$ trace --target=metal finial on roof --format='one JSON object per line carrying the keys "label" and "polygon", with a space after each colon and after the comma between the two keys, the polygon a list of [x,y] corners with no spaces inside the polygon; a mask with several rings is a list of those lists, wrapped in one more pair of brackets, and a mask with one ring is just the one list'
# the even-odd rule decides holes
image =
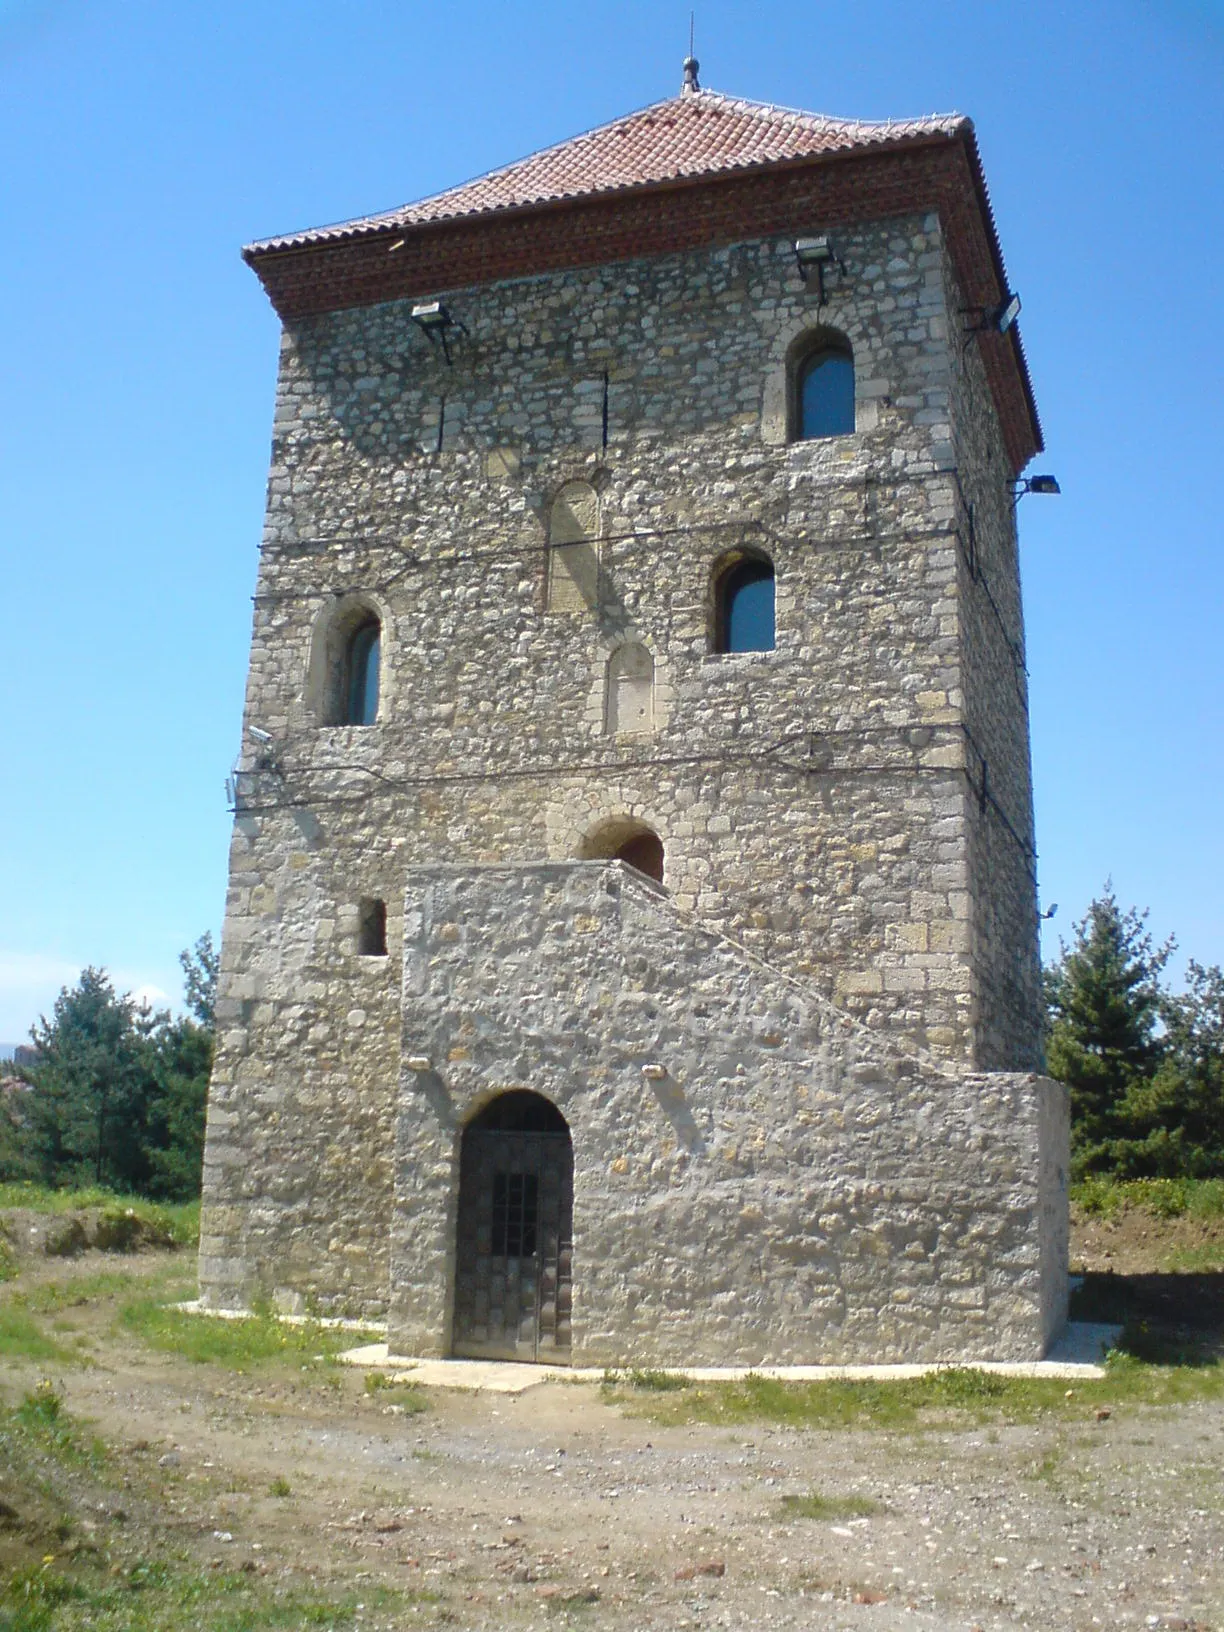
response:
{"label": "metal finial on roof", "polygon": [[685,60],[683,66],[684,78],[681,90],[681,95],[690,95],[700,90],[698,78],[699,64],[696,58],[689,55]]}

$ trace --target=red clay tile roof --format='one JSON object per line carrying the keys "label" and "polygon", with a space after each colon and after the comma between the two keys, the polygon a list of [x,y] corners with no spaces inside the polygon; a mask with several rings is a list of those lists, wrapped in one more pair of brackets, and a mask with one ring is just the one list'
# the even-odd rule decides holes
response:
{"label": "red clay tile roof", "polygon": [[814,115],[701,90],[667,99],[427,199],[388,212],[254,243],[243,252],[248,255],[356,238],[381,231],[582,197],[618,192],[637,187],[849,151],[877,150],[973,132],[970,120],[956,114],[903,121],[865,122]]}

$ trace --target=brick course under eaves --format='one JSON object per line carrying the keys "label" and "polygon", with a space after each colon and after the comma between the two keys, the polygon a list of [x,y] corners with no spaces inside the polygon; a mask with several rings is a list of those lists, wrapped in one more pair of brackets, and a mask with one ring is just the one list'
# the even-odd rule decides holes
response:
{"label": "brick course under eaves", "polygon": [[[1007,282],[971,122],[955,116],[890,124],[864,124],[799,114],[703,92],[662,103],[416,205],[334,226],[252,244],[244,252],[283,320],[521,277],[687,249],[706,248],[770,234],[794,235],[928,209],[938,211],[968,309],[990,308],[1005,298]],[[1044,445],[1018,329],[1004,336],[988,332],[975,336],[1000,417],[1011,467],[1017,474]]]}

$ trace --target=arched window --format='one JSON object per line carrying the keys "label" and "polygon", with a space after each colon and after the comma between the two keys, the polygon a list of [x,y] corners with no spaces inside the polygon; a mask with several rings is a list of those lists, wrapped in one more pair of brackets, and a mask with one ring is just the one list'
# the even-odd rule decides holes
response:
{"label": "arched window", "polygon": [[855,429],[855,385],[853,355],[849,343],[838,337],[830,336],[802,357],[795,378],[795,438],[801,440],[814,439],[851,434]]}
{"label": "arched window", "polygon": [[361,956],[385,957],[387,952],[386,904],[384,900],[375,898],[362,898],[359,903],[357,949]]}
{"label": "arched window", "polygon": [[383,611],[370,595],[358,590],[326,601],[315,619],[305,686],[305,703],[320,726],[367,726],[376,723],[385,688],[381,671],[381,639]]}
{"label": "arched window", "polygon": [[664,880],[664,847],[659,835],[641,820],[627,816],[618,816],[601,823],[585,837],[580,850],[581,859],[614,859],[622,861],[661,884]]}
{"label": "arched window", "polygon": [[625,840],[616,851],[615,857],[659,883],[663,883],[664,863],[664,852],[662,842],[654,832],[641,832]]}
{"label": "arched window", "polygon": [[714,648],[716,652],[729,653],[772,650],[775,646],[775,575],[772,563],[765,557],[753,555],[738,558],[728,566],[716,583],[715,630]]}
{"label": "arched window", "polygon": [[342,723],[361,726],[373,724],[377,716],[379,695],[380,625],[376,618],[371,617],[361,623],[348,637],[344,661]]}

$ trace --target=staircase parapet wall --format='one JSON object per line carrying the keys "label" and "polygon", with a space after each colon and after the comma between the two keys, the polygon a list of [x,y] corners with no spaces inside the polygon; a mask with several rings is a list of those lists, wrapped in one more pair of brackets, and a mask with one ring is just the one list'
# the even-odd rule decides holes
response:
{"label": "staircase parapet wall", "polygon": [[415,1352],[444,1352],[448,1342],[459,1141],[465,1121],[500,1091],[527,1087],[554,1100],[570,1124],[575,1153],[575,1363],[791,1363],[856,1359],[1037,1358],[1066,1316],[1066,1095],[1062,1087],[1028,1073],[966,1073],[877,1037],[794,977],[777,971],[675,908],[663,890],[617,862],[411,868],[405,905],[403,1069],[399,1105],[391,1307],[394,1340]]}

